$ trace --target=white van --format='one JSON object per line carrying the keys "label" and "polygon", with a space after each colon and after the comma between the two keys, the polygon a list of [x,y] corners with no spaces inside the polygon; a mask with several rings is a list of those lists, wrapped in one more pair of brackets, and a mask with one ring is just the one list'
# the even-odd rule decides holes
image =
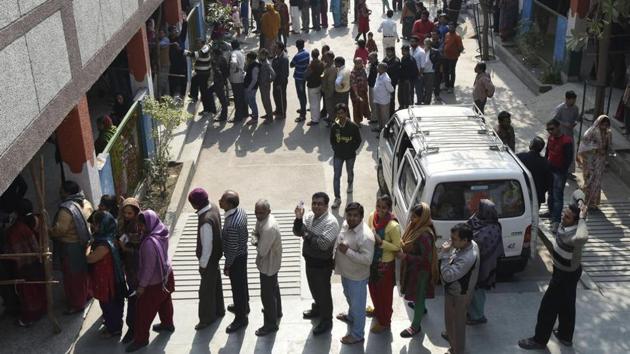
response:
{"label": "white van", "polygon": [[530,243],[532,234],[536,235],[538,219],[535,185],[529,172],[515,155],[501,141],[495,132],[475,106],[447,105],[414,106],[395,113],[380,134],[378,153],[378,182],[382,193],[390,194],[393,200],[393,210],[402,225],[407,225],[409,210],[416,204],[424,202],[430,205],[438,240],[436,246],[450,238],[450,230],[454,225],[464,222],[477,210],[480,199],[490,199],[495,203],[502,227],[505,256],[500,261],[498,272],[502,274],[510,274],[524,270],[530,255]]}

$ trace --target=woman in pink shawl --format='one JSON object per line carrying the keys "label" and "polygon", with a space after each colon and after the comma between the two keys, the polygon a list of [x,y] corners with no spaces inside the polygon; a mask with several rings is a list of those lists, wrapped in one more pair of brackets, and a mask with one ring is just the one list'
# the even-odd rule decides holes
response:
{"label": "woman in pink shawl", "polygon": [[584,183],[582,189],[586,195],[586,199],[589,208],[595,208],[600,204],[601,187],[603,175],[606,165],[608,155],[612,150],[612,134],[610,128],[610,119],[605,115],[600,115],[590,128],[584,134],[578,153],[578,161],[582,167]]}

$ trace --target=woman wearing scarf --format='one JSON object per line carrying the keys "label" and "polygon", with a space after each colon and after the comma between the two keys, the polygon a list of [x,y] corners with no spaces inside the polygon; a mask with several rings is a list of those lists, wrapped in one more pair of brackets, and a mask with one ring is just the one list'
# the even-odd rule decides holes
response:
{"label": "woman wearing scarf", "polygon": [[97,155],[105,150],[110,140],[112,139],[116,132],[116,126],[112,124],[112,120],[109,116],[105,115],[98,118],[97,121],[97,126],[99,133],[97,138],[94,143],[95,148],[95,152]]}
{"label": "woman wearing scarf", "polygon": [[504,255],[504,249],[502,239],[502,229],[498,219],[498,214],[494,203],[487,199],[480,199],[478,210],[468,221],[473,231],[473,239],[477,244],[479,248],[480,264],[477,283],[468,308],[468,316],[467,325],[473,325],[482,324],[487,322],[484,312],[486,290],[493,288],[496,282],[496,272],[498,259]]}
{"label": "woman wearing scarf", "polygon": [[93,226],[93,240],[86,252],[87,263],[91,265],[90,274],[90,286],[94,297],[98,300],[103,313],[105,329],[100,333],[103,338],[108,338],[121,335],[124,306],[124,299],[127,294],[127,289],[118,248],[115,243],[115,239],[117,226],[116,221],[110,213],[105,211],[97,211],[90,217],[89,221]]}
{"label": "woman wearing scarf", "polygon": [[139,250],[141,238],[138,226],[138,216],[141,211],[139,201],[134,198],[128,198],[123,201],[118,224],[118,240],[122,253],[123,264],[127,283],[130,293],[127,300],[127,311],[125,320],[128,330],[122,340],[123,343],[128,343],[133,340],[134,326],[136,313],[137,297],[136,291],[138,287],[138,274]]}
{"label": "woman wearing scarf", "polygon": [[437,259],[435,246],[436,234],[432,222],[429,206],[424,202],[413,207],[410,212],[411,218],[408,226],[401,239],[401,251],[397,254],[401,261],[401,281],[400,288],[406,300],[415,302],[413,320],[410,327],[400,333],[401,337],[406,338],[412,337],[421,331],[421,319],[426,310],[425,299],[434,297],[434,286],[437,279]]}
{"label": "woman wearing scarf", "polygon": [[114,104],[112,108],[112,121],[114,125],[119,125],[131,107],[132,104],[129,101],[126,96],[121,93],[117,93],[115,96],[115,100]]}
{"label": "woman wearing scarf", "polygon": [[586,195],[586,199],[589,208],[596,208],[600,202],[601,186],[603,174],[605,168],[607,157],[612,148],[612,134],[610,128],[610,121],[607,115],[600,115],[590,128],[584,134],[578,153],[578,161],[582,167],[584,183],[582,189]]}
{"label": "woman wearing scarf", "polygon": [[174,290],[174,279],[171,265],[168,259],[168,249],[169,233],[168,229],[161,221],[156,213],[152,210],[145,210],[139,214],[138,221],[139,230],[142,235],[139,251],[138,287],[136,291],[138,297],[136,318],[134,326],[134,341],[126,349],[127,353],[136,351],[149,344],[149,327],[158,313],[161,321],[152,327],[155,332],[173,332],[175,328],[173,324],[173,307],[171,294]]}
{"label": "woman wearing scarf", "polygon": [[368,309],[366,314],[376,316],[377,322],[371,327],[371,332],[376,333],[381,333],[390,327],[392,313],[393,289],[395,282],[395,256],[400,250],[400,227],[395,217],[392,213],[392,198],[388,195],[383,195],[377,199],[376,210],[368,217],[368,226],[373,230],[375,241],[375,247],[373,260],[370,271],[370,277],[368,282],[370,295],[375,309]]}
{"label": "woman wearing scarf", "polygon": [[362,58],[354,58],[354,67],[350,74],[351,98],[353,109],[353,120],[359,127],[364,117],[370,119],[370,111],[368,97],[368,84],[367,77]]}
{"label": "woman wearing scarf", "polygon": [[[38,220],[33,214],[33,210],[32,203],[26,199],[21,199],[16,206],[17,219],[15,223],[6,230],[5,237],[4,252],[8,254],[17,253],[35,253],[41,251],[38,243],[37,228]],[[17,324],[22,327],[26,327],[41,318],[46,312],[46,296],[44,284],[16,284],[16,292],[20,302],[19,315]],[[44,276],[42,263],[35,257],[16,257],[13,261],[15,267],[13,269],[16,277],[28,281],[35,281],[42,280]]]}

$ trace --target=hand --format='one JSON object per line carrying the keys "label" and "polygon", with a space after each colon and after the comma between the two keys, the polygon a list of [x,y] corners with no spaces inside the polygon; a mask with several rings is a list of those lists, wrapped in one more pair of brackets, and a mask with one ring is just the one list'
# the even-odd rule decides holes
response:
{"label": "hand", "polygon": [[584,202],[583,200],[579,200],[578,203],[579,209],[580,207],[580,211],[579,215],[580,219],[585,219],[587,215],[588,211],[588,207]]}
{"label": "hand", "polygon": [[450,241],[445,241],[442,245],[441,247],[441,251],[444,252],[449,252],[451,249],[452,245]]}
{"label": "hand", "polygon": [[375,244],[379,246],[382,245],[383,241],[380,236],[376,235],[374,237],[375,241]]}
{"label": "hand", "polygon": [[296,207],[294,212],[297,219],[302,219],[304,215],[305,211],[305,209],[300,207]]}
{"label": "hand", "polygon": [[136,290],[136,292],[137,296],[141,296],[144,292],[145,289],[142,287],[138,287]]}
{"label": "hand", "polygon": [[347,244],[343,243],[341,243],[338,245],[338,249],[344,254],[346,254],[346,253],[348,249],[348,248]]}
{"label": "hand", "polygon": [[224,267],[224,275],[229,277],[229,267]]}

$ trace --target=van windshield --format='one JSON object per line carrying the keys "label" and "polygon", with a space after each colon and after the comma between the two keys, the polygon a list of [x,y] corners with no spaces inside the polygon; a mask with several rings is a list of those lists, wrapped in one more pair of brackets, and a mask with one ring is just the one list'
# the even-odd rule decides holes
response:
{"label": "van windshield", "polygon": [[441,183],[435,189],[431,203],[431,215],[434,220],[466,220],[478,210],[479,201],[482,199],[489,199],[495,203],[499,218],[505,218],[516,217],[524,214],[525,206],[521,185],[517,180],[494,180],[490,181],[472,181]]}

